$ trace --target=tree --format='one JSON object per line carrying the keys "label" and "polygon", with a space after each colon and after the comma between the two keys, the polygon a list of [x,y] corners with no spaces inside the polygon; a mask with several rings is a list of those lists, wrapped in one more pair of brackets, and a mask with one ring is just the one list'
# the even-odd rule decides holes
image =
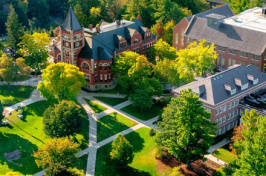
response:
{"label": "tree", "polygon": [[126,5],[126,12],[123,16],[125,19],[130,20],[135,20],[140,13],[140,12],[143,6],[144,7],[148,7],[149,5],[149,1],[147,0],[128,0],[127,4]]}
{"label": "tree", "polygon": [[90,10],[90,15],[88,21],[95,26],[95,25],[99,23],[101,16],[101,9],[99,8],[92,7]]}
{"label": "tree", "polygon": [[184,176],[180,171],[180,167],[174,167],[171,174],[168,176]]}
{"label": "tree", "polygon": [[185,79],[188,83],[193,81],[195,76],[196,77],[201,76],[206,72],[211,72],[213,71],[213,67],[217,58],[217,53],[216,53],[214,44],[208,45],[206,47],[206,41],[204,40],[200,40],[198,44],[195,42],[191,43],[187,48],[180,50],[177,53],[178,56],[177,61],[177,66],[178,72],[180,76],[180,79]]}
{"label": "tree", "polygon": [[174,20],[171,20],[167,22],[164,27],[164,31],[163,40],[165,41],[172,46],[173,42],[173,28],[175,27],[175,23]]}
{"label": "tree", "polygon": [[265,162],[266,154],[266,142],[265,138],[266,134],[266,117],[260,116],[254,109],[249,112],[247,110],[241,119],[242,121],[241,135],[238,139],[233,141],[234,142],[232,146],[238,155],[236,162],[235,175],[250,176],[252,175],[257,176],[265,175],[266,171],[266,166]]}
{"label": "tree", "polygon": [[46,66],[46,64],[48,60],[48,51],[46,47],[49,45],[49,41],[50,41],[49,37],[47,33],[39,33],[35,32],[31,35],[29,34],[25,34],[22,38],[22,40],[20,44],[18,45],[22,48],[20,48],[20,53],[25,57],[26,61],[26,63],[34,69],[36,74],[39,72],[42,67]]}
{"label": "tree", "polygon": [[120,134],[118,134],[114,141],[112,143],[112,149],[110,153],[110,156],[113,163],[117,168],[118,169],[124,169],[128,164],[132,163],[134,156],[133,152],[133,148],[131,144],[127,141],[125,137],[124,137]]}
{"label": "tree", "polygon": [[80,24],[81,24],[86,27],[88,26],[88,22],[86,14],[84,14],[82,7],[78,2],[74,7],[74,12]]}
{"label": "tree", "polygon": [[19,44],[24,33],[24,27],[19,23],[17,14],[16,14],[15,10],[11,5],[10,7],[10,11],[7,19],[6,26],[7,33],[8,37],[7,42],[8,46],[13,47],[11,48],[17,50],[18,48],[18,44]]}
{"label": "tree", "polygon": [[[9,172],[4,175],[1,176],[25,176],[25,175],[24,175],[17,172]],[[30,176],[31,175],[27,175],[26,176]]]}
{"label": "tree", "polygon": [[181,7],[185,7],[192,11],[193,14],[195,14],[199,13],[208,9],[208,2],[205,0],[185,0],[187,1],[179,0],[173,0],[173,2],[174,2],[181,6]]}
{"label": "tree", "polygon": [[179,160],[187,163],[188,169],[190,166],[191,160],[203,159],[204,155],[208,153],[208,150],[214,140],[213,139],[215,135],[215,124],[209,121],[211,114],[202,108],[202,103],[197,95],[190,90],[185,90],[180,92],[180,97],[171,100],[170,104],[168,104],[162,115],[162,122],[159,122],[158,127],[159,132],[156,141],[159,147],[159,150],[166,148],[169,154],[174,155]]}
{"label": "tree", "polygon": [[151,60],[155,61],[156,57],[158,61],[159,60],[164,60],[162,59],[166,58],[170,60],[175,60],[177,57],[177,53],[175,48],[170,46],[169,44],[161,39],[155,44],[154,44],[148,54],[149,60]]}
{"label": "tree", "polygon": [[47,67],[43,72],[42,76],[43,82],[39,82],[37,89],[41,92],[41,94],[45,97],[50,101],[55,102],[53,101],[70,100],[75,100],[75,98],[78,93],[81,89],[86,83],[84,75],[84,73],[79,71],[79,68],[73,65],[64,63],[59,63],[55,64],[52,64]]}
{"label": "tree", "polygon": [[264,1],[262,0],[240,0],[242,1],[238,0],[227,0],[225,1],[229,3],[232,10],[235,14],[241,13],[242,12],[250,8],[257,7],[262,7],[264,3]]}
{"label": "tree", "polygon": [[10,84],[10,82],[16,81],[20,81],[24,80],[29,77],[28,76],[30,71],[30,68],[25,65],[24,59],[20,58],[16,59],[15,63],[12,58],[8,58],[4,53],[0,58],[0,78],[7,83],[8,88]]}
{"label": "tree", "polygon": [[67,138],[52,138],[54,139],[47,140],[44,145],[43,147],[39,147],[37,152],[33,151],[33,156],[35,157],[35,161],[38,167],[42,167],[43,169],[47,169],[46,172],[47,175],[55,175],[68,169],[71,167],[73,167],[75,162],[77,162],[77,158],[75,155],[78,151],[79,153],[78,145]]}
{"label": "tree", "polygon": [[129,51],[130,52],[125,52],[117,57],[115,62],[113,66],[112,67],[112,71],[115,73],[113,74],[120,75],[127,75],[128,73],[128,71],[136,62],[137,57],[139,57],[139,54],[135,52]]}
{"label": "tree", "polygon": [[85,117],[83,116],[82,112],[82,108],[74,102],[72,101],[68,101],[64,100],[54,106],[51,106],[47,109],[45,111],[43,115],[44,115],[43,124],[44,122],[44,130],[47,135],[51,137],[57,137],[55,138],[62,137],[66,137],[80,131],[81,125],[81,119]]}

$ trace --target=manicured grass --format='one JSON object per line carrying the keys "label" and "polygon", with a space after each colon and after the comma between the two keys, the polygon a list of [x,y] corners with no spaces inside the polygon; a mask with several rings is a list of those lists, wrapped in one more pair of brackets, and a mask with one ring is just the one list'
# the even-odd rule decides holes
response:
{"label": "manicured grass", "polygon": [[120,93],[122,91],[120,91],[118,86],[114,87],[116,88],[105,90],[101,90],[98,92],[103,93],[117,94],[118,91]]}
{"label": "manicured grass", "polygon": [[104,111],[108,109],[90,100],[84,98],[84,99],[90,106],[95,113],[99,113]]}
{"label": "manicured grass", "polygon": [[98,120],[97,125],[97,141],[99,142],[118,133],[123,131],[135,125],[137,125],[137,123],[119,114],[115,113],[112,113],[105,116]]}
{"label": "manicured grass", "polygon": [[114,106],[115,106],[128,100],[127,96],[126,98],[116,98],[102,97],[94,97],[97,99],[109,105]]}
{"label": "manicured grass", "polygon": [[163,108],[158,106],[154,105],[149,109],[142,111],[139,110],[139,108],[134,107],[132,104],[130,105],[125,107],[121,109],[121,110],[125,112],[142,120],[148,120],[155,117],[159,115]]}
{"label": "manicured grass", "polygon": [[75,167],[80,170],[83,170],[84,175],[86,173],[86,169],[87,163],[88,155],[85,155],[79,158],[78,159],[77,163],[75,163]]}
{"label": "manicured grass", "polygon": [[157,162],[153,153],[154,149],[156,145],[154,138],[156,137],[153,137],[153,138],[149,136],[149,129],[145,128],[142,128],[138,130],[133,132],[125,136],[129,142],[130,142],[133,147],[134,155],[135,155],[133,161],[125,171],[119,173],[115,170],[111,160],[110,159],[111,143],[108,144],[98,149],[97,153],[96,166],[96,171],[95,175],[98,176],[104,176],[106,175],[111,176],[115,176],[119,175],[121,176],[125,175],[144,176],[156,176],[160,175],[157,171]]}
{"label": "manicured grass", "polygon": [[29,98],[30,97],[33,90],[37,88],[36,87],[28,86],[10,86],[9,88],[5,85],[1,85],[0,88],[0,100],[4,106],[10,106],[20,102],[24,100]]}
{"label": "manicured grass", "polygon": [[231,152],[231,150],[229,148],[229,144],[225,146],[216,150],[213,155],[218,158],[221,159],[221,160],[226,162],[229,163],[233,162],[236,158],[237,156]]}
{"label": "manicured grass", "polygon": [[[45,109],[49,107],[49,103],[46,101],[41,101],[30,105],[24,108],[24,117],[22,120],[16,117],[16,111],[13,111],[11,116],[7,117],[11,125],[3,127],[0,127],[0,139],[1,143],[0,152],[0,174],[4,174],[11,171],[15,171],[19,172],[23,174],[33,174],[43,169],[37,167],[35,163],[34,157],[32,156],[33,152],[38,150],[38,147],[41,147],[49,137],[46,136],[43,130],[43,113]],[[87,119],[84,118],[82,131],[76,135],[75,140],[82,146],[88,146],[88,125]],[[19,160],[13,161],[18,164],[8,163],[3,155],[6,151],[8,153],[13,151],[17,149],[21,150],[21,157]]]}

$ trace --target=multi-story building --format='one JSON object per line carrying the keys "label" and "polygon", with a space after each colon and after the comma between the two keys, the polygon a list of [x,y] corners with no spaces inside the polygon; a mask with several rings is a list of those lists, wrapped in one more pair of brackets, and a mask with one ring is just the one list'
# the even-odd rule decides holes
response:
{"label": "multi-story building", "polygon": [[227,4],[226,5],[212,9],[184,19],[173,28],[173,45],[177,50],[185,48],[192,42],[204,39],[209,43],[215,43],[217,54],[219,55],[216,61],[216,65],[219,67],[229,67],[235,64],[245,65],[249,65],[251,64],[257,66],[260,71],[265,71],[266,41],[266,30],[265,26],[266,22],[265,12],[266,12],[265,8],[261,8],[257,7],[252,9],[247,10],[237,15],[235,15]]}
{"label": "multi-story building", "polygon": [[78,66],[85,74],[87,82],[86,86],[84,88],[91,90],[107,89],[113,87],[113,77],[111,67],[117,55],[121,54],[126,51],[133,51],[145,55],[146,51],[154,44],[156,43],[156,38],[149,29],[143,26],[142,22],[138,19],[134,21],[118,20],[112,23],[102,22],[95,28],[90,24],[88,29],[81,27],[71,7],[70,8],[64,22],[60,27],[60,41],[57,45],[53,47],[53,54],[54,62],[64,62]]}
{"label": "multi-story building", "polygon": [[[255,105],[263,108],[255,108],[263,115],[266,111],[266,99],[262,99],[264,97],[266,98],[266,73],[261,72],[255,68],[257,67],[252,65],[247,66],[239,65],[235,65],[230,67],[226,70],[206,78],[196,78],[194,82],[191,83],[178,88],[173,91],[175,97],[179,97],[180,91],[187,89],[191,89],[193,92],[198,94],[200,101],[202,101],[204,107],[207,111],[211,113],[211,121],[218,123],[217,135],[222,134],[231,129],[235,126],[239,124],[239,119],[241,114],[243,110],[248,109],[252,109],[251,105],[255,103],[254,99],[246,99],[246,96],[249,96],[259,91],[261,97],[260,101],[257,101]],[[248,106],[247,100],[252,101]]]}

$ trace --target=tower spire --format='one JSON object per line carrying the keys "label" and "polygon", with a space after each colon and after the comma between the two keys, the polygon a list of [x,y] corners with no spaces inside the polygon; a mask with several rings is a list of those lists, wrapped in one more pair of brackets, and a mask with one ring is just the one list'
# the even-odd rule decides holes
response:
{"label": "tower spire", "polygon": [[66,17],[63,24],[62,25],[62,30],[69,31],[75,31],[73,32],[77,31],[82,30],[82,28],[79,23],[76,17],[72,8],[72,7],[71,5],[69,9]]}

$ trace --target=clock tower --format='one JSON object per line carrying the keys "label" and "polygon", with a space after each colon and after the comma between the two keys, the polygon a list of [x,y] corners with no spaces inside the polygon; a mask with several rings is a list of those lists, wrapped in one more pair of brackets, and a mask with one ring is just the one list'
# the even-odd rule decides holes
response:
{"label": "clock tower", "polygon": [[76,17],[72,8],[71,6],[69,9],[66,17],[63,24],[60,27],[60,31],[61,51],[61,55],[63,59],[63,62],[75,65],[77,65],[77,57],[79,53],[84,46],[84,31],[82,27],[80,25]]}

